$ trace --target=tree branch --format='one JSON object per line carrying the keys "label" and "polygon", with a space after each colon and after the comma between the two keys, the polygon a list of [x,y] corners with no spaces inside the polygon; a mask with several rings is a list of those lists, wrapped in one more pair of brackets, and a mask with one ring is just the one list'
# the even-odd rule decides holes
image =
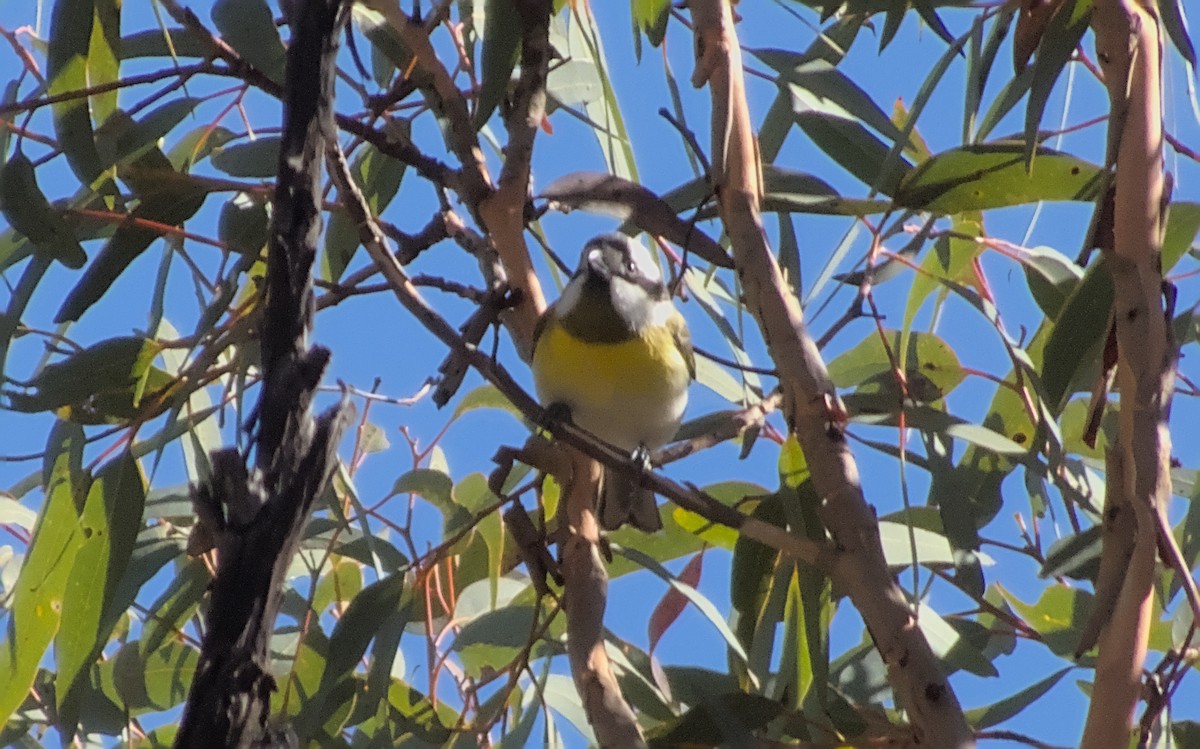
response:
{"label": "tree branch", "polygon": [[689,3],[695,36],[696,66],[691,82],[698,88],[707,84],[712,94],[712,160],[722,219],[731,241],[735,265],[751,314],[755,317],[779,372],[787,421],[803,449],[822,503],[821,516],[839,550],[830,573],[836,584],[846,590],[863,618],[887,667],[898,705],[907,711],[916,741],[924,746],[969,747],[975,743],[959,704],[917,622],[916,615],[888,569],[882,551],[875,512],[863,496],[856,465],[845,441],[846,415],[817,348],[807,330],[799,303],[786,285],[765,235],[761,219],[762,175],[760,157],[746,102],[741,53],[728,0],[693,0]]}
{"label": "tree branch", "polygon": [[212,454],[214,470],[209,483],[194,488],[193,497],[201,528],[214,533],[219,554],[200,658],[174,746],[182,748],[251,747],[274,741],[266,729],[274,680],[270,674],[268,648],[288,569],[315,500],[336,465],[336,444],[352,413],[346,399],[314,420],[311,414],[312,399],[330,357],[327,349],[307,346],[314,306],[310,273],[320,232],[320,161],[326,139],[331,140],[333,85],[340,30],[347,16],[341,0],[308,0],[303,5],[288,56],[284,125],[268,255],[267,296],[261,331],[263,387],[255,415],[255,468],[247,469],[248,456],[230,448]]}
{"label": "tree branch", "polygon": [[1134,710],[1142,692],[1142,674],[1153,610],[1157,540],[1171,493],[1168,411],[1173,387],[1176,350],[1163,300],[1164,284],[1161,266],[1164,192],[1161,78],[1162,48],[1156,9],[1131,0],[1097,0],[1092,17],[1097,53],[1110,101],[1107,163],[1114,171],[1114,189],[1110,194],[1113,220],[1112,247],[1103,247],[1113,279],[1118,381],[1121,394],[1119,428],[1120,492],[1137,520],[1132,550],[1105,547],[1102,555],[1130,555],[1109,620],[1101,630],[1093,693],[1081,746],[1087,748],[1128,746]]}

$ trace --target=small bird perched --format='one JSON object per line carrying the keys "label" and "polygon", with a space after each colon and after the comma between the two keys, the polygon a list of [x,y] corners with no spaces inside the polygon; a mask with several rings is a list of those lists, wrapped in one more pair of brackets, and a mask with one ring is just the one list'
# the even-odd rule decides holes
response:
{"label": "small bird perched", "polygon": [[[668,443],[678,430],[687,401],[687,389],[696,372],[690,336],[683,318],[674,305],[652,254],[642,245],[619,233],[595,237],[584,245],[579,266],[558,300],[545,311],[535,331],[532,367],[537,393],[543,406],[566,406],[575,424],[649,465],[649,451]],[[600,498],[599,514],[602,527],[613,531],[627,522],[648,533],[663,528],[654,494],[616,472],[606,471]]]}

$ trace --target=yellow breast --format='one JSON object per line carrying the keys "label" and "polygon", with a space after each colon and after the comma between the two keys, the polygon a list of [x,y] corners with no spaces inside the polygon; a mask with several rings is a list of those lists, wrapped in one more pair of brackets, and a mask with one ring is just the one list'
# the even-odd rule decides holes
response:
{"label": "yellow breast", "polygon": [[689,379],[689,366],[669,329],[662,326],[652,327],[639,337],[621,343],[592,343],[579,340],[554,320],[549,320],[538,341],[532,363],[536,389],[543,404],[562,403],[569,406],[576,424],[627,450],[642,444],[654,448],[672,438],[682,416]]}

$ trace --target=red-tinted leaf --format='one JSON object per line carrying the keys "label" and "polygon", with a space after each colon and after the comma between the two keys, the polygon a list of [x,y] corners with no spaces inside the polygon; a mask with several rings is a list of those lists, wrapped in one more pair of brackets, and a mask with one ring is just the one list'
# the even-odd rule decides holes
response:
{"label": "red-tinted leaf", "polygon": [[[688,599],[675,588],[670,588],[663,597],[653,611],[648,624],[649,648],[651,654],[661,638],[679,616],[687,605]],[[678,579],[694,588],[698,586],[701,577],[703,564],[703,551],[693,556],[679,574]]]}

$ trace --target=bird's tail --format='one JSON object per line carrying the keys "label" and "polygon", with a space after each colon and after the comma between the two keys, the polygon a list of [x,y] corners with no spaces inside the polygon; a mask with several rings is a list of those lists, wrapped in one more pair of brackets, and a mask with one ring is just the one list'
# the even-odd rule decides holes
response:
{"label": "bird's tail", "polygon": [[636,474],[606,469],[600,493],[599,511],[600,523],[605,530],[614,531],[627,523],[647,533],[652,533],[662,529],[663,525],[654,493],[642,487]]}

